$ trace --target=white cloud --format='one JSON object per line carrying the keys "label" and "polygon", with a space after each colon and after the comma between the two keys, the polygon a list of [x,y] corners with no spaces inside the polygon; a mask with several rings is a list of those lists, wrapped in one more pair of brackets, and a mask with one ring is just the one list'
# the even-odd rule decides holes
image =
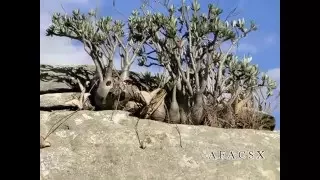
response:
{"label": "white cloud", "polygon": [[[57,37],[46,37],[45,34],[46,30],[49,26],[51,22],[51,17],[53,13],[57,12],[64,13],[63,7],[69,13],[74,9],[86,10],[95,7],[96,1],[90,0],[92,1],[86,0],[54,0],[56,1],[48,0],[40,0],[40,63],[43,64],[67,65],[72,64],[93,64],[90,58],[86,53],[81,45],[75,45],[71,43],[71,39],[66,38],[62,37],[61,38]],[[61,6],[62,3],[63,9]]]}

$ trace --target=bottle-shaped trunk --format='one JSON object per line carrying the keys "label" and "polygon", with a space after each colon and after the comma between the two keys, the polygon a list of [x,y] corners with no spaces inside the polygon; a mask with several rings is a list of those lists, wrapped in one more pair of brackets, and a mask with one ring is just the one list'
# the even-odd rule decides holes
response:
{"label": "bottle-shaped trunk", "polygon": [[95,99],[95,104],[97,109],[112,109],[112,107],[113,103],[108,101],[107,98],[108,95],[110,91],[113,87],[112,67],[113,66],[108,66],[106,71],[105,72],[104,78],[103,80],[99,82],[98,87],[95,94],[94,101]]}
{"label": "bottle-shaped trunk", "polygon": [[202,123],[204,115],[204,109],[203,94],[201,93],[197,93],[195,96],[194,102],[195,102],[192,108],[191,109],[191,116],[193,123],[193,124],[198,125]]}
{"label": "bottle-shaped trunk", "polygon": [[130,79],[130,75],[129,66],[125,66],[122,70],[122,72],[120,76],[120,77],[122,81],[126,81]]}
{"label": "bottle-shaped trunk", "polygon": [[181,122],[180,120],[180,116],[179,107],[176,96],[176,82],[175,82],[172,92],[172,96],[169,112],[170,122],[173,123],[177,124]]}
{"label": "bottle-shaped trunk", "polygon": [[177,84],[177,90],[176,94],[177,100],[179,106],[180,120],[181,124],[188,124],[187,114],[188,112],[189,107],[188,104],[188,96],[185,96],[187,95],[183,93],[183,89],[179,90]]}

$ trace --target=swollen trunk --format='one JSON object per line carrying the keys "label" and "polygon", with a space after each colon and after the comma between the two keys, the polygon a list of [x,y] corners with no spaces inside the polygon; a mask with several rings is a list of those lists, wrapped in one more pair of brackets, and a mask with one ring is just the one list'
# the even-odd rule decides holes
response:
{"label": "swollen trunk", "polygon": [[176,97],[176,83],[173,88],[172,94],[172,98],[169,112],[170,121],[175,124],[180,123],[180,116],[179,107]]}
{"label": "swollen trunk", "polygon": [[203,94],[201,93],[197,93],[195,97],[195,102],[191,110],[191,117],[194,124],[197,125],[201,124],[202,120],[203,122],[204,109]]}
{"label": "swollen trunk", "polygon": [[112,68],[111,64],[110,63],[105,72],[104,78],[99,84],[97,90],[95,94],[94,101],[95,99],[95,105],[96,105],[98,109],[111,109],[112,106],[112,102],[106,100],[109,93],[113,86]]}

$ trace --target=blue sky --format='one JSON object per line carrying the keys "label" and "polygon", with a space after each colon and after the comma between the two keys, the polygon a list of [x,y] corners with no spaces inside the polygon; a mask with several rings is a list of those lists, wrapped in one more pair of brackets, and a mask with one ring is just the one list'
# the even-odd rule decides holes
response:
{"label": "blue sky", "polygon": [[[229,12],[234,8],[237,7],[239,14],[236,18],[240,18],[244,17],[246,21],[254,20],[258,26],[258,31],[251,33],[247,38],[242,40],[240,46],[237,51],[237,54],[241,56],[248,53],[252,55],[253,59],[253,63],[259,64],[260,70],[266,72],[280,84],[280,0],[216,0],[212,1],[206,0],[199,0],[201,7],[206,8],[208,3],[217,3],[219,7],[223,9],[225,14]],[[92,64],[91,60],[86,54],[81,45],[72,43],[70,40],[62,38],[49,38],[44,36],[45,28],[47,28],[50,23],[50,16],[54,12],[63,12],[60,3],[61,3],[67,12],[71,12],[73,9],[78,8],[82,11],[86,11],[92,8],[99,7],[101,15],[107,15],[112,16],[116,19],[123,19],[129,16],[133,9],[139,8],[142,0],[116,0],[116,7],[121,13],[121,14],[112,8],[112,0],[102,1],[104,0],[54,0],[40,0],[40,48],[40,62],[50,64]],[[276,129],[280,129],[280,106],[274,113],[277,123]],[[180,2],[180,0],[170,0],[175,4]],[[134,70],[143,69],[136,66],[135,65]]]}

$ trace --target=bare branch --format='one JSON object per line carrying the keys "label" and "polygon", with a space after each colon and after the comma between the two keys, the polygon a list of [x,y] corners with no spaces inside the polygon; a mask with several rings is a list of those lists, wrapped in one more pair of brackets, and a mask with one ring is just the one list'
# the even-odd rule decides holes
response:
{"label": "bare branch", "polygon": [[232,96],[228,103],[228,105],[231,105],[236,99],[236,97],[237,99],[240,93],[241,95],[241,90],[242,92],[240,85],[239,87],[239,83],[236,87],[236,91]]}
{"label": "bare branch", "polygon": [[128,64],[132,64],[134,60],[138,53],[139,50],[140,52],[140,50],[145,42],[146,42],[147,38],[148,37],[144,37],[144,38],[140,43],[133,53],[133,54],[129,62],[128,63]]}
{"label": "bare branch", "polygon": [[[189,25],[189,20],[188,12],[186,12],[186,8],[187,9],[184,3],[184,0],[181,0],[182,8],[182,13],[186,27],[188,31],[189,43],[188,41],[189,49],[189,56],[192,66],[193,69],[195,73],[196,89],[198,91],[200,90],[199,83],[199,77],[197,67],[194,60],[193,53],[192,42],[191,29]],[[190,82],[188,81],[184,75],[181,68],[179,66],[180,72],[181,70],[182,77],[186,84],[187,84],[189,90],[191,87]],[[191,90],[188,91],[191,92]],[[189,94],[194,94],[192,93],[191,93]]]}
{"label": "bare branch", "polygon": [[182,68],[180,60],[178,56],[176,54],[175,57],[177,64],[179,70],[181,74],[181,76],[183,80],[187,86],[188,88],[188,92],[191,94],[189,95],[193,95],[193,92],[192,87],[190,83],[187,79]]}
{"label": "bare branch", "polygon": [[118,42],[119,42],[125,53],[126,55],[127,51],[126,46],[125,47],[123,43],[117,34],[115,34],[115,36]]}
{"label": "bare branch", "polygon": [[[204,77],[202,81],[200,92],[202,93],[204,92],[206,87],[207,87],[207,83],[209,74],[209,69],[211,66],[212,62],[212,58],[210,54],[209,55],[209,51],[207,48],[206,52],[207,50],[207,55],[208,61],[207,59],[207,64],[205,64],[205,73]],[[218,38],[218,33],[220,32],[217,32],[214,36],[214,38],[212,42],[212,43],[213,48],[216,44],[216,42]],[[210,47],[209,45],[208,47]],[[215,49],[214,47],[213,49]]]}
{"label": "bare branch", "polygon": [[216,87],[219,86],[220,86],[221,89],[222,83],[222,71],[224,67],[224,65],[228,55],[229,55],[230,52],[233,48],[236,43],[234,41],[228,50],[225,54],[222,60],[221,60],[218,72],[217,83],[218,83]]}
{"label": "bare branch", "polygon": [[236,16],[240,14],[239,12],[237,13],[236,14],[237,6],[231,11],[230,11],[225,20],[226,21],[230,18]]}
{"label": "bare branch", "polygon": [[151,56],[148,56],[146,57],[155,61],[158,61],[158,58],[155,58]]}
{"label": "bare branch", "polygon": [[148,64],[144,64],[145,67],[150,67],[154,65],[161,67],[165,67],[163,65],[156,63],[150,63]]}
{"label": "bare branch", "polygon": [[151,51],[147,53],[144,53],[148,55],[149,55],[153,53],[157,53],[156,52],[154,49],[153,51]]}

